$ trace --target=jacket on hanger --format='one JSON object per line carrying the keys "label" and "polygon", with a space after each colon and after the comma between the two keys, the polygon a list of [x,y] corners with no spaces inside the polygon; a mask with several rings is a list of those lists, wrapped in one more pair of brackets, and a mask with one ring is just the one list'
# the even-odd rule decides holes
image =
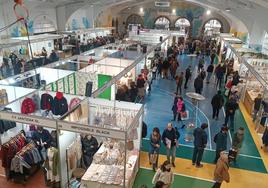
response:
{"label": "jacket on hanger", "polygon": [[57,92],[55,97],[54,98],[52,105],[52,113],[55,115],[64,115],[68,110],[68,106],[66,98],[64,97],[62,92]]}
{"label": "jacket on hanger", "polygon": [[40,106],[41,104],[41,109],[44,110],[51,110],[52,108],[53,98],[50,94],[46,93],[45,93],[41,95],[41,102]]}
{"label": "jacket on hanger", "polygon": [[81,99],[77,98],[73,98],[73,100],[72,98],[69,105],[69,109],[71,109],[75,106],[81,102]]}
{"label": "jacket on hanger", "polygon": [[34,99],[29,98],[25,98],[22,103],[21,109],[21,113],[23,114],[27,114],[32,113],[35,111],[35,104],[33,100]]}

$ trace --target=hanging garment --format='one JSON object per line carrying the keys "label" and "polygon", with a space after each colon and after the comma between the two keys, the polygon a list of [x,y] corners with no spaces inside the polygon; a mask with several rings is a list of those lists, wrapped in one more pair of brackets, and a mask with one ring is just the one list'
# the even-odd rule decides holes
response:
{"label": "hanging garment", "polygon": [[47,172],[47,179],[50,180],[52,181],[50,182],[58,182],[60,178],[59,177],[58,169],[59,167],[59,162],[58,149],[54,148],[55,147],[50,147],[47,151],[48,160],[46,161],[46,165],[45,165],[48,171]]}
{"label": "hanging garment", "polygon": [[41,104],[41,109],[44,110],[51,110],[53,101],[53,97],[49,94],[47,93],[45,93],[41,95],[41,102],[40,106]]}
{"label": "hanging garment", "polygon": [[267,116],[263,116],[260,121],[260,125],[265,126],[267,118]]}
{"label": "hanging garment", "polygon": [[264,132],[262,137],[263,145],[268,146],[268,129],[267,126]]}
{"label": "hanging garment", "polygon": [[57,92],[55,97],[54,97],[52,108],[52,113],[55,115],[64,115],[68,110],[68,108],[67,99],[64,97],[62,92]]}
{"label": "hanging garment", "polygon": [[34,112],[35,110],[35,104],[33,100],[34,99],[29,98],[25,98],[22,103],[21,109],[21,113],[25,114],[29,114]]}
{"label": "hanging garment", "polygon": [[79,98],[74,98],[72,99],[71,100],[69,106],[69,110],[73,108],[75,106],[81,102],[81,99]]}

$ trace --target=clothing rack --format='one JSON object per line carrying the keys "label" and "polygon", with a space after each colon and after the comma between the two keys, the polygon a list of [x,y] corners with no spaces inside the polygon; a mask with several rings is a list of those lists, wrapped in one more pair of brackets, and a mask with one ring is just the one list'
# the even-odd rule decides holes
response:
{"label": "clothing rack", "polygon": [[25,133],[24,130],[21,130],[16,136],[12,137],[11,138],[10,140],[5,143],[2,144],[2,146],[3,146],[6,147],[4,146],[8,147],[10,143],[11,144],[14,143],[16,140],[17,139],[22,136],[26,139]]}

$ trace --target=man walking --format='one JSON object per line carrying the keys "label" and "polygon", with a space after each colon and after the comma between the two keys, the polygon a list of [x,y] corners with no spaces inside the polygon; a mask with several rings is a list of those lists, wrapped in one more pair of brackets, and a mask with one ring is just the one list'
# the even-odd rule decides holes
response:
{"label": "man walking", "polygon": [[230,96],[230,99],[226,102],[225,107],[225,111],[226,115],[225,120],[225,125],[226,127],[230,119],[230,130],[233,131],[234,131],[234,122],[235,112],[238,108],[238,105],[236,101],[233,96]]}
{"label": "man walking", "polygon": [[182,71],[181,74],[176,76],[175,80],[176,78],[177,89],[176,87],[176,92],[177,94],[179,90],[180,92],[180,96],[182,91],[182,90],[181,86],[182,87],[184,77],[184,73]]}
{"label": "man walking", "polygon": [[[166,150],[167,160],[172,163],[173,167],[175,167],[176,148],[177,144],[177,140],[178,136],[175,129],[172,125],[171,123],[168,123],[167,127],[164,131],[162,136],[162,140],[165,146],[166,146]],[[172,162],[170,161],[170,157],[172,157]]]}
{"label": "man walking", "polygon": [[225,126],[224,125],[221,129],[221,131],[214,136],[214,141],[216,145],[216,157],[215,155],[214,163],[217,163],[218,159],[219,159],[220,155],[221,152],[226,150],[227,148],[227,136],[228,128]]}
{"label": "man walking", "polygon": [[192,73],[191,70],[191,66],[188,66],[188,67],[185,72],[185,80],[184,89],[185,89],[189,88],[187,86],[188,82],[191,77]]}
{"label": "man walking", "polygon": [[206,134],[205,130],[208,126],[208,124],[204,123],[201,125],[201,129],[200,127],[198,127],[195,129],[193,134],[194,138],[194,150],[192,160],[192,165],[196,165],[197,168],[201,168],[204,166],[199,162],[201,162],[204,150],[206,146],[207,142],[207,132]]}
{"label": "man walking", "polygon": [[224,103],[224,98],[221,94],[221,93],[220,89],[217,94],[213,96],[213,97],[211,101],[212,109],[213,109],[213,113],[212,118],[214,119],[215,117],[217,121],[218,120],[219,112],[222,107]]}
{"label": "man walking", "polygon": [[199,74],[195,80],[194,81],[194,85],[195,91],[196,93],[201,94],[203,89],[203,80],[200,74]]}

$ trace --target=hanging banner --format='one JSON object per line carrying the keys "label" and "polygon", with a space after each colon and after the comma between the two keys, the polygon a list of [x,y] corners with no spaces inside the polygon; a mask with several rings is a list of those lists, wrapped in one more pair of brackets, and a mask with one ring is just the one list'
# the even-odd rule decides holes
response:
{"label": "hanging banner", "polygon": [[21,114],[9,112],[0,112],[0,119],[2,119],[10,121],[18,122],[26,124],[33,124],[39,126],[51,128],[56,129],[56,127],[57,125],[55,120],[42,118],[40,117],[41,118],[34,116]]}
{"label": "hanging banner", "polygon": [[81,125],[67,122],[58,121],[58,129],[61,130],[69,131],[73,132],[89,134],[96,136],[99,136],[112,138],[124,140],[125,138],[125,132],[117,130],[106,129],[102,128],[89,126],[85,125]]}

